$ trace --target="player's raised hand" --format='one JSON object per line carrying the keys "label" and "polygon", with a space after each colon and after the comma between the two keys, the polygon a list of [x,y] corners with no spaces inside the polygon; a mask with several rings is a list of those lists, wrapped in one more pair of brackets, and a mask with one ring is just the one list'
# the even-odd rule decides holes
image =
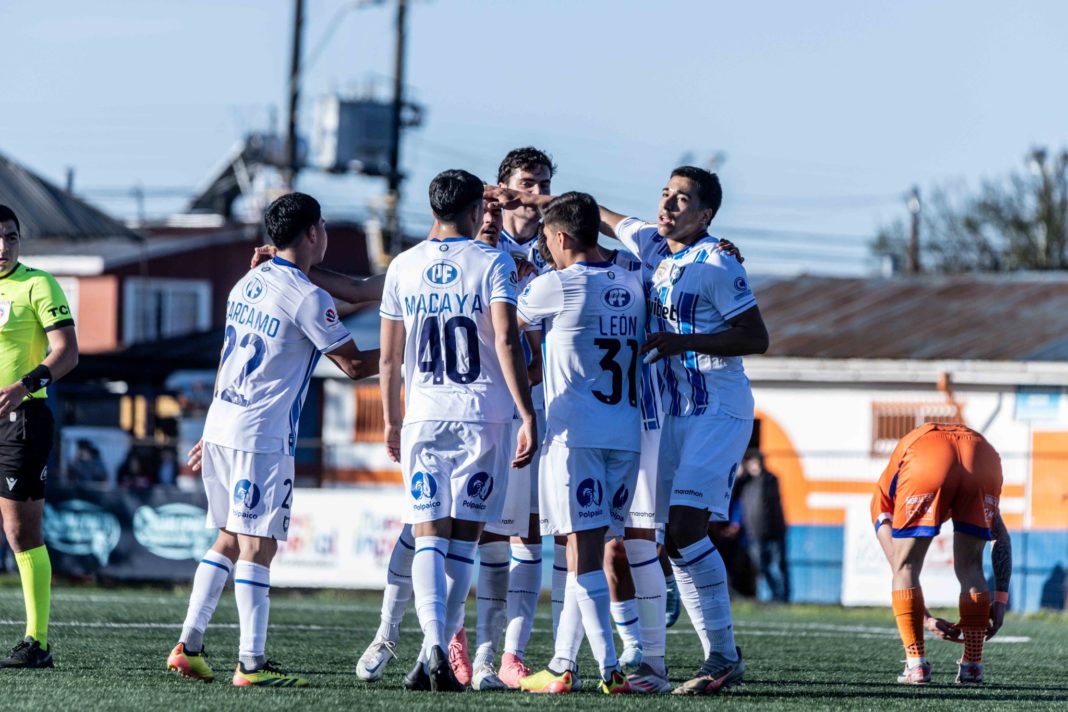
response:
{"label": "player's raised hand", "polygon": [[739,263],[744,263],[744,258],[737,247],[730,240],[720,238],[715,248],[715,250],[736,258]]}
{"label": "player's raised hand", "polygon": [[943,619],[932,616],[928,613],[924,616],[924,627],[940,639],[963,644],[962,632],[961,629]]}
{"label": "player's raised hand", "polygon": [[986,641],[994,637],[1003,625],[1007,604],[995,601],[991,604],[990,615],[990,624],[987,630],[986,637]]}
{"label": "player's raised hand", "polygon": [[274,258],[277,253],[277,248],[272,245],[263,245],[254,249],[250,265],[250,269],[256,267],[261,264]]}
{"label": "player's raised hand", "polygon": [[197,472],[201,470],[203,458],[203,440],[199,440],[192,448],[187,455],[187,463],[193,472]]}
{"label": "player's raised hand", "polygon": [[512,463],[512,467],[518,469],[530,464],[536,449],[537,429],[536,425],[533,419],[528,420],[524,419],[517,435],[517,446],[515,456]]}
{"label": "player's raised hand", "polygon": [[387,424],[385,427],[384,439],[388,455],[391,461],[396,463],[400,463],[400,452],[401,430],[400,426]]}

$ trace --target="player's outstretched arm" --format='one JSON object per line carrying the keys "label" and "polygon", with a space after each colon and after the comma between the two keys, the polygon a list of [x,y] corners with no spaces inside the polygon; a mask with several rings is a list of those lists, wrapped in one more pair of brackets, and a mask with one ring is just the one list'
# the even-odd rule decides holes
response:
{"label": "player's outstretched arm", "polygon": [[660,332],[651,334],[642,348],[642,353],[654,352],[655,356],[649,359],[650,362],[689,351],[716,356],[741,356],[765,353],[769,346],[769,336],[758,307],[754,306],[728,321],[730,328],[724,331],[713,334],[679,334],[667,332]]}
{"label": "player's outstretched arm", "polygon": [[354,340],[349,340],[334,350],[326,353],[327,357],[337,365],[349,378],[356,380],[375,375],[379,372],[380,362],[380,350],[361,351],[355,344]]}
{"label": "player's outstretched arm", "polygon": [[531,462],[537,446],[537,430],[525,363],[525,357],[521,345],[515,306],[506,302],[499,301],[491,303],[491,315],[495,336],[495,349],[508,388],[522,420],[513,466],[520,469]]}
{"label": "player's outstretched arm", "polygon": [[405,341],[405,327],[403,321],[382,318],[381,322],[380,339],[381,346],[379,367],[380,383],[384,421],[384,439],[389,457],[394,462],[400,462],[400,438],[402,422],[400,394],[402,382],[401,373]]}
{"label": "player's outstretched arm", "polygon": [[995,584],[995,599],[991,606],[991,620],[986,637],[988,640],[994,636],[1002,626],[1007,605],[1008,593],[1012,569],[1012,551],[1011,538],[999,512],[995,512],[992,524],[992,533],[994,537],[991,554]]}
{"label": "player's outstretched arm", "polygon": [[316,266],[310,270],[309,277],[313,283],[326,291],[333,297],[352,304],[359,304],[369,302],[377,302],[381,300],[385,275],[381,274],[363,278],[354,277]]}

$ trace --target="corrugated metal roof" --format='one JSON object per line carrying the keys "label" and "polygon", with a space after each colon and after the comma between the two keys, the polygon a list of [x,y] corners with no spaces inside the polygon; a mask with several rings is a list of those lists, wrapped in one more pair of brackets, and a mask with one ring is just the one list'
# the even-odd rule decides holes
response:
{"label": "corrugated metal roof", "polygon": [[77,240],[105,238],[122,238],[126,240],[140,240],[139,236],[119,222],[39,176],[0,153],[0,202],[12,208],[18,216],[23,237],[31,239],[48,238],[59,238]]}
{"label": "corrugated metal roof", "polygon": [[1068,360],[1068,275],[1057,273],[1024,273],[1008,275],[938,275],[891,278],[838,278],[806,276],[758,285],[757,298],[771,337],[768,357],[901,359],[968,359],[1014,361],[1047,361]]}

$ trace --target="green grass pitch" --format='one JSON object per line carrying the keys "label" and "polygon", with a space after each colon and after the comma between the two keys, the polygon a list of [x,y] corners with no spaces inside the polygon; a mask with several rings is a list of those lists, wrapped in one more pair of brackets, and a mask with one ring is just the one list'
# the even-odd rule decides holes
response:
{"label": "green grass pitch", "polygon": [[[189,681],[165,670],[165,657],[175,641],[186,608],[186,589],[110,588],[62,585],[55,587],[51,633],[57,664],[55,670],[31,671],[0,670],[0,710],[96,710],[359,710],[380,708],[422,710],[545,708],[555,710],[636,709],[753,708],[772,710],[853,709],[1068,709],[1068,620],[1063,616],[1009,617],[998,642],[988,645],[986,656],[987,685],[976,689],[953,685],[959,646],[929,640],[928,655],[934,667],[933,685],[912,689],[894,684],[903,659],[890,610],[803,606],[783,607],[735,606],[737,637],[747,661],[746,683],[711,700],[662,696],[607,697],[592,691],[550,698],[513,692],[442,695],[405,692],[400,679],[413,662],[418,642],[415,612],[409,608],[403,627],[399,659],[392,662],[383,681],[368,685],[355,679],[355,662],[377,627],[379,596],[370,593],[273,591],[268,650],[287,670],[306,673],[314,687],[278,690],[233,688],[229,683],[238,645],[237,615],[230,587],[225,592],[205,641],[218,678],[213,685]],[[674,683],[682,680],[700,664],[699,644],[684,614],[668,636],[668,663]],[[10,577],[0,588],[0,644],[13,645],[23,633],[21,590]],[[551,649],[548,602],[542,603],[527,657],[532,664],[547,662]],[[581,664],[585,680],[594,679],[596,668],[585,644]],[[468,621],[473,645],[473,601],[468,608]]]}

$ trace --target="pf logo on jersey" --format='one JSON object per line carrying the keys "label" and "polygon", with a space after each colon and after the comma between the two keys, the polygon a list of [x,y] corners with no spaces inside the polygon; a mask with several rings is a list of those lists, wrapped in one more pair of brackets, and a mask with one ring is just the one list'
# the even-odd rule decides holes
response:
{"label": "pf logo on jersey", "polygon": [[446,287],[452,284],[458,280],[460,276],[460,269],[456,264],[448,260],[441,259],[434,262],[428,267],[424,273],[424,280],[430,287],[441,288]]}
{"label": "pf logo on jersey", "polygon": [[241,504],[247,509],[255,509],[260,501],[260,492],[258,486],[247,479],[243,479],[236,483],[233,493],[233,500],[235,504]]}
{"label": "pf logo on jersey", "polygon": [[576,493],[576,498],[579,504],[584,508],[600,505],[603,499],[603,487],[601,483],[591,478],[587,478],[579,483]]}
{"label": "pf logo on jersey", "polygon": [[246,300],[250,303],[255,303],[260,301],[263,297],[266,291],[265,283],[257,276],[253,276],[245,285],[243,292]]}
{"label": "pf logo on jersey", "polygon": [[605,290],[602,294],[602,300],[609,308],[619,311],[627,308],[633,300],[633,296],[629,290],[623,287],[617,286],[613,286]]}

